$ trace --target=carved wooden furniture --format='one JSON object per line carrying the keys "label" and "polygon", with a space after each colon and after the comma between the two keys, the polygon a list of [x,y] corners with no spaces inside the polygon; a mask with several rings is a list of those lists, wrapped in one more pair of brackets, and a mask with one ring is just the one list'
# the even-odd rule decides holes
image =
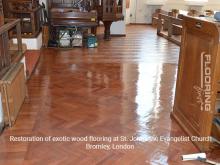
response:
{"label": "carved wooden furniture", "polygon": [[46,6],[42,1],[42,12],[43,10],[42,15],[43,13],[42,19],[43,17],[42,22],[42,47],[46,47],[48,46],[49,38],[50,38],[49,31],[48,15],[46,8]]}
{"label": "carved wooden furniture", "polygon": [[188,16],[192,16],[195,17],[200,15],[200,12],[196,11],[198,10],[190,9],[187,14]]}
{"label": "carved wooden furniture", "polygon": [[[20,20],[16,19],[18,20],[6,20],[9,22],[1,26],[0,27],[0,63],[1,61],[0,68],[0,77],[8,70],[11,65],[12,64],[17,62],[23,57],[22,46],[21,33]],[[15,27],[16,30],[17,44],[18,42],[17,47],[18,47],[16,51],[12,52],[9,51],[9,45],[8,47],[9,41],[9,39],[8,32]]]}
{"label": "carved wooden furniture", "polygon": [[[220,63],[220,31],[219,24],[215,22],[207,21],[203,19],[184,16],[183,21],[183,36],[181,46],[177,80],[174,106],[172,115],[189,136],[199,137],[199,138],[212,136],[216,139],[220,140],[220,129],[216,129],[215,119],[220,119],[219,102],[216,94],[220,91],[219,85],[220,79],[220,71],[219,67]],[[194,138],[193,143],[202,151],[207,151],[213,147],[210,139],[206,140],[195,140]]]}
{"label": "carved wooden furniture", "polygon": [[214,11],[212,10],[205,10],[204,14],[207,16],[211,16],[214,15]]}
{"label": "carved wooden furniture", "polygon": [[4,0],[4,8],[5,16],[8,18],[17,18],[21,19],[21,25],[22,37],[30,38],[35,37],[38,35],[41,29],[41,19],[42,19],[41,15],[42,11],[38,0]]}
{"label": "carved wooden furniture", "polygon": [[[19,19],[13,20],[4,20],[3,14],[2,1],[0,0],[0,80],[1,78],[0,85],[0,89],[2,101],[2,108],[4,112],[4,122],[10,126],[14,123],[15,120],[21,106],[24,100],[25,94],[26,96],[25,76],[24,69],[24,65],[20,63],[16,63],[23,57],[22,49],[21,32],[20,20]],[[10,54],[9,47],[9,32],[12,28],[16,28],[18,47],[16,53]]]}
{"label": "carved wooden furniture", "polygon": [[4,16],[3,9],[2,0],[0,0],[0,26],[4,24]]}
{"label": "carved wooden furniture", "polygon": [[160,13],[159,13],[157,25],[157,33],[158,35],[163,37],[178,45],[180,45],[181,41],[182,25],[182,19],[173,16],[169,16],[172,14],[170,12],[169,15],[164,14]]}
{"label": "carved wooden furniture", "polygon": [[110,31],[111,24],[116,21],[122,20],[124,19],[123,12],[123,0],[101,0],[101,3],[100,0],[98,1],[100,2],[95,4],[98,4],[97,8],[98,10],[99,18],[104,24],[105,28],[104,35],[104,39],[106,40],[110,40],[111,36]]}
{"label": "carved wooden furniture", "polygon": [[154,13],[152,15],[152,26],[157,26],[158,18],[159,14],[161,9],[156,9]]}
{"label": "carved wooden furniture", "polygon": [[50,11],[50,22],[52,26],[69,26],[86,27],[96,27],[97,25],[97,15],[96,11],[86,12],[81,12],[77,9],[58,8],[52,8]]}
{"label": "carved wooden furniture", "polygon": [[97,27],[99,21],[103,22],[105,27],[105,31],[104,38],[107,40],[111,39],[110,38],[110,29],[112,22],[117,21],[123,19],[122,6],[123,3],[122,0],[74,0],[76,1],[68,0],[64,1],[60,0],[48,0],[49,17],[51,26],[53,27],[58,26],[67,26],[88,27],[93,27],[92,32],[96,34],[96,25]]}
{"label": "carved wooden furniture", "polygon": [[[177,36],[181,36],[182,34],[182,19],[174,17],[169,18],[171,19],[171,24],[172,24],[170,28],[170,31],[173,33],[170,33],[170,37],[174,36],[172,35]],[[180,40],[177,41],[180,42]]]}
{"label": "carved wooden furniture", "polygon": [[176,17],[178,17],[180,11],[177,9],[172,9],[171,12],[171,16]]}
{"label": "carved wooden furniture", "polygon": [[[50,27],[51,36],[49,37],[53,40],[58,40],[59,38],[59,33],[60,29],[71,28],[71,27],[84,28],[91,28],[92,33],[96,34],[96,27],[98,26],[97,19],[97,14],[96,10],[92,10],[92,7],[86,3],[88,1],[75,1],[69,0],[65,1],[59,0],[48,0],[49,21]],[[83,3],[87,4],[85,6],[81,6],[85,4]]]}
{"label": "carved wooden furniture", "polygon": [[[152,24],[153,26],[157,26],[158,21],[159,17],[159,14],[162,14],[168,16],[172,16],[177,18],[179,14],[180,11],[176,9],[172,9],[171,11],[167,11],[160,9],[156,9],[154,13],[152,15]],[[167,25],[163,25],[167,27],[168,26],[165,20],[164,23],[165,24]]]}
{"label": "carved wooden furniture", "polygon": [[0,81],[2,98],[2,105],[4,113],[4,119],[6,126],[7,124],[11,127],[14,123],[16,119],[22,104],[23,104],[26,94],[26,83],[24,71],[24,65],[20,63],[18,63],[12,65],[7,73],[2,77]]}
{"label": "carved wooden furniture", "polygon": [[[152,15],[152,26],[157,26],[158,21],[159,17],[158,19],[159,16],[159,13],[162,13],[164,11],[161,9],[156,9],[154,13]],[[168,14],[168,13],[167,12],[167,14]]]}
{"label": "carved wooden furniture", "polygon": [[196,17],[200,15],[202,13],[200,13],[195,10],[186,11],[182,10],[172,9],[172,11],[171,12],[167,12],[159,9],[155,11],[155,12],[153,15],[153,26],[156,25],[157,25],[157,34],[161,36],[178,45],[182,44],[181,43],[182,27],[182,20],[184,16],[188,15],[194,17]]}
{"label": "carved wooden furniture", "polygon": [[[171,14],[172,13],[161,9],[157,9],[156,9],[154,14],[153,12],[152,19],[152,24],[153,26],[157,26],[158,24],[159,18],[160,16],[158,15],[162,14],[166,16],[170,16]],[[167,21],[166,17],[162,18],[159,19],[161,19],[160,22],[161,20],[160,24],[161,22],[160,26],[163,25],[163,29],[166,30],[168,29],[168,19]]]}

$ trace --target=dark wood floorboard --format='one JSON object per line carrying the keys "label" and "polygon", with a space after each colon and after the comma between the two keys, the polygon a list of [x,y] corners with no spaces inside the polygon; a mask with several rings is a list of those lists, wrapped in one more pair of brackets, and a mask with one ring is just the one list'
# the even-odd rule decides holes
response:
{"label": "dark wood floorboard", "polygon": [[[141,138],[150,138],[160,136],[172,137],[173,136],[186,136],[177,124],[170,117],[173,102],[179,47],[156,35],[156,30],[149,26],[141,25],[131,26],[127,26],[127,36],[118,38],[114,37],[111,41],[102,41],[102,35],[99,36],[99,47],[95,49],[78,48],[68,51],[53,49],[46,49],[42,50],[42,56],[34,73],[28,83],[28,90],[30,98],[30,102],[24,104],[14,127],[6,129],[0,137],[0,165],[99,165],[192,165],[203,164],[195,161],[187,162],[181,162],[181,155],[186,154],[197,153],[198,151],[191,142],[119,142],[114,142],[114,144],[127,144],[134,145],[135,148],[131,150],[86,150],[85,145],[90,142],[12,142],[8,141],[10,136],[69,136],[125,136],[129,139],[133,136]],[[212,153],[212,157],[219,160],[219,153]],[[98,142],[92,142],[90,144],[103,144]],[[110,143],[104,142],[105,145]]]}

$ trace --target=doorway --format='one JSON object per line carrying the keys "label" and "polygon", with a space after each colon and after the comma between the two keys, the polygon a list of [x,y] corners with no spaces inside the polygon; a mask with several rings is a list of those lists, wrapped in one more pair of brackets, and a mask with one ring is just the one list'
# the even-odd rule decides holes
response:
{"label": "doorway", "polygon": [[147,5],[145,4],[146,0],[131,0],[130,3],[130,23],[137,24],[145,24],[147,23],[146,18],[147,16],[146,15]]}

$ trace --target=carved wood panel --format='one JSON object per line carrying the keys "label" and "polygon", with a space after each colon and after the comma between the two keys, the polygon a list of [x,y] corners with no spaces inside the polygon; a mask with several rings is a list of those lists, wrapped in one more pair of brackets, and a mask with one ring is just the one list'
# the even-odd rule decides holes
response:
{"label": "carved wood panel", "polygon": [[[8,42],[7,44],[8,38],[8,33],[2,33],[4,34],[0,35],[0,76],[1,74],[1,70],[3,69],[10,64],[10,57],[8,55]],[[2,0],[0,0],[0,25],[1,27],[4,23],[4,16],[3,9]]]}
{"label": "carved wood panel", "polygon": [[0,0],[0,26],[4,24],[4,18],[3,7],[2,0]]}
{"label": "carved wood panel", "polygon": [[35,37],[39,34],[41,26],[41,22],[42,16],[41,18],[42,11],[40,6],[39,5],[39,0],[1,0],[3,1],[5,16],[9,18],[12,18],[17,19],[17,18],[21,19],[21,24],[22,36],[30,38]]}

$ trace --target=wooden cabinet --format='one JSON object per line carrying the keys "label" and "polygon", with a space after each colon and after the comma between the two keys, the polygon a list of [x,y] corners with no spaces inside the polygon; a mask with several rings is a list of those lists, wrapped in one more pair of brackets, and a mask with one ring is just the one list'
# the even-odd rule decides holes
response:
{"label": "wooden cabinet", "polygon": [[194,137],[206,138],[208,139],[191,139],[196,146],[202,151],[209,150],[211,146],[210,137],[209,139],[206,137],[212,136],[219,140],[218,134],[220,130],[214,127],[213,121],[220,116],[217,108],[217,104],[218,85],[220,77],[220,44],[219,40],[220,24],[210,21],[185,16],[183,22],[183,36],[181,46],[179,64],[175,99],[174,103],[174,107],[172,115],[189,136]]}

